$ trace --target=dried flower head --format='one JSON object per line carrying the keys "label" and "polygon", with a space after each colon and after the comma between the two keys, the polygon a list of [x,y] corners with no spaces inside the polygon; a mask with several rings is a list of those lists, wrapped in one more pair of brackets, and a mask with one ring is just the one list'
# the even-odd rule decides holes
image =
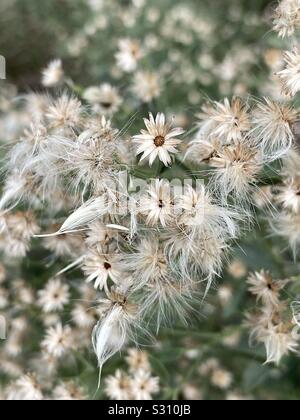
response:
{"label": "dried flower head", "polygon": [[207,105],[203,108],[203,112],[199,116],[203,122],[200,125],[201,132],[204,136],[207,135],[218,138],[225,144],[229,144],[232,142],[240,141],[249,130],[251,126],[248,111],[248,106],[242,103],[242,101],[238,98],[233,98],[231,102],[226,98],[223,103],[217,102]]}
{"label": "dried flower head", "polygon": [[93,109],[98,113],[104,115],[111,115],[117,112],[122,102],[122,100],[119,94],[117,89],[109,84],[106,83],[99,86],[100,87],[94,86],[89,87],[85,90],[83,95],[84,99],[93,105]]}
{"label": "dried flower head", "polygon": [[119,50],[116,54],[117,65],[124,71],[130,73],[136,70],[139,61],[143,55],[140,43],[136,40],[128,39],[121,39],[119,42]]}
{"label": "dried flower head", "polygon": [[80,101],[76,98],[65,93],[57,99],[53,101],[49,106],[46,113],[46,117],[49,122],[50,126],[55,129],[65,129],[74,128],[80,126],[82,114],[82,105]]}
{"label": "dried flower head", "polygon": [[263,270],[260,272],[253,273],[249,276],[248,281],[249,286],[249,291],[256,296],[258,300],[262,300],[265,305],[277,307],[279,303],[279,295],[280,291],[284,288],[288,281],[275,281],[269,273]]}
{"label": "dried flower head", "polygon": [[291,147],[294,141],[294,137],[292,129],[293,125],[298,119],[298,111],[286,104],[281,105],[274,102],[267,98],[265,98],[265,103],[258,103],[256,108],[253,113],[253,122],[254,126],[253,130],[253,134],[265,152],[274,156],[275,158],[287,152]]}
{"label": "dried flower head", "polygon": [[151,102],[153,99],[158,98],[161,92],[160,82],[158,74],[151,72],[146,71],[144,72],[137,72],[134,76],[133,86],[132,88],[133,92],[139,100],[145,103]]}
{"label": "dried flower head", "polygon": [[300,26],[300,0],[281,0],[277,7],[275,11],[274,22],[273,20],[274,29],[278,34],[281,38],[288,37],[292,36],[297,28]]}
{"label": "dried flower head", "polygon": [[42,75],[42,84],[46,87],[52,87],[58,85],[62,80],[64,76],[64,70],[63,72],[62,61],[59,59],[55,59],[57,60],[54,60],[49,63],[47,68],[43,70]]}
{"label": "dried flower head", "polygon": [[300,89],[300,56],[297,48],[294,48],[293,51],[286,51],[284,55],[285,67],[284,69],[277,73],[277,75],[281,83],[283,92],[287,95],[292,97],[296,95],[296,94]]}
{"label": "dried flower head", "polygon": [[245,143],[239,143],[234,146],[226,146],[218,152],[215,156],[210,159],[209,163],[212,167],[216,168],[213,181],[226,202],[229,194],[231,194],[237,199],[242,200],[249,199],[249,193],[255,184],[260,171],[261,171],[263,164],[260,153],[257,148],[249,146]]}

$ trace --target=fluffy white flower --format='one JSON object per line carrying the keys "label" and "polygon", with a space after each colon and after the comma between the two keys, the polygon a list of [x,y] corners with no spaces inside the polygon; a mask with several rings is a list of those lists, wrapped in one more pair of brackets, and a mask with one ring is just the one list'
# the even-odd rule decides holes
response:
{"label": "fluffy white flower", "polygon": [[274,30],[278,33],[280,37],[284,38],[284,37],[293,35],[295,31],[300,25],[300,0],[281,0],[278,6],[275,11],[274,22],[273,20]]}
{"label": "fluffy white flower", "polygon": [[80,400],[84,400],[88,399],[83,388],[79,386],[75,383],[75,382],[72,381],[68,382],[63,382],[56,386],[54,390],[53,391],[53,399],[56,400],[72,401],[75,400],[75,401]]}
{"label": "fluffy white flower", "polygon": [[224,390],[228,389],[231,385],[233,380],[232,374],[224,369],[220,368],[218,368],[213,371],[211,379],[212,384],[221,389]]}
{"label": "fluffy white flower", "polygon": [[143,55],[139,41],[135,40],[127,39],[121,39],[119,42],[119,50],[116,54],[116,58],[117,64],[123,71],[130,73],[136,70],[139,61]]}
{"label": "fluffy white flower", "polygon": [[122,101],[117,89],[109,84],[106,83],[99,86],[92,86],[86,89],[83,94],[84,99],[91,103],[94,107],[94,110],[104,115],[110,115],[116,113],[119,108]]}
{"label": "fluffy white flower", "polygon": [[131,384],[131,390],[133,397],[134,395],[134,400],[152,400],[153,396],[158,393],[160,389],[159,384],[159,378],[151,376],[151,374],[149,371],[139,370],[134,375],[130,382]]}
{"label": "fluffy white flower", "polygon": [[[98,360],[98,363],[101,375],[102,368],[105,362],[115,354],[121,350],[130,334],[132,327],[137,323],[138,309],[136,305],[129,301],[125,291],[119,288],[120,289],[114,289],[108,294],[108,298],[99,301],[99,307],[103,314],[101,319],[94,328],[92,336],[94,350]],[[123,283],[122,288],[126,287]]]}
{"label": "fluffy white flower", "polygon": [[42,391],[40,386],[37,382],[35,377],[32,375],[24,375],[19,378],[15,383],[11,385],[8,391],[7,400],[15,400],[36,401],[42,400],[44,399]]}
{"label": "fluffy white flower", "polygon": [[38,304],[42,307],[44,312],[48,313],[52,312],[61,311],[65,305],[69,303],[70,296],[69,289],[68,285],[62,284],[61,280],[57,279],[52,279],[47,283],[46,287],[38,292],[39,297]]}
{"label": "fluffy white flower", "polygon": [[121,370],[117,370],[114,375],[108,376],[105,380],[105,392],[111,400],[132,400],[130,381],[130,377]]}
{"label": "fluffy white flower", "polygon": [[60,83],[63,78],[64,74],[63,68],[62,66],[62,62],[59,58],[50,62],[47,68],[43,70],[42,75],[42,84],[46,87],[52,87]]}
{"label": "fluffy white flower", "polygon": [[171,195],[171,190],[169,182],[164,180],[160,180],[156,179],[154,183],[148,188],[147,194],[140,199],[140,205],[139,209],[140,213],[146,216],[146,224],[153,226],[159,222],[164,228],[168,223],[172,221],[172,215],[174,215],[174,201]]}
{"label": "fluffy white flower", "polygon": [[137,72],[134,76],[133,85],[132,89],[137,98],[141,100],[142,102],[147,103],[158,97],[159,97],[161,91],[160,82],[158,74],[151,72]]}
{"label": "fluffy white flower", "polygon": [[278,326],[270,325],[269,324],[268,328],[261,332],[259,337],[259,341],[263,342],[266,348],[267,358],[266,363],[274,363],[278,365],[283,357],[287,355],[291,352],[295,353],[298,351],[299,347],[297,340],[293,335],[290,330],[285,328],[283,324],[276,325]]}
{"label": "fluffy white flower", "polygon": [[81,102],[77,98],[70,96],[66,93],[64,93],[57,99],[52,101],[48,108],[46,112],[46,117],[49,122],[50,126],[55,129],[59,129],[74,128],[80,125],[81,122],[82,112],[83,111]]}
{"label": "fluffy white flower", "polygon": [[126,361],[128,364],[131,372],[136,372],[137,370],[150,371],[151,369],[150,363],[149,360],[149,356],[147,352],[146,351],[142,351],[138,349],[134,348],[130,348],[128,351],[128,354],[126,358]]}
{"label": "fluffy white flower", "polygon": [[58,324],[54,327],[50,327],[46,332],[45,338],[42,343],[42,346],[48,353],[56,358],[60,358],[66,354],[73,346],[73,333],[70,327],[68,326],[63,327],[62,324]]}
{"label": "fluffy white flower", "polygon": [[287,150],[293,145],[294,137],[292,130],[293,124],[298,120],[298,114],[297,110],[288,105],[282,105],[274,102],[267,98],[265,98],[265,103],[257,103],[257,107],[253,113],[253,122],[254,126],[253,131],[255,141],[257,140],[266,153],[271,153],[275,158],[287,152]]}
{"label": "fluffy white flower", "polygon": [[282,85],[283,92],[289,96],[295,96],[298,91],[299,93],[300,87],[300,56],[297,48],[294,48],[293,51],[286,51],[284,55],[285,66],[284,70],[277,73],[277,74]]}
{"label": "fluffy white flower", "polygon": [[231,102],[226,98],[223,103],[219,102],[214,102],[203,107],[203,111],[199,116],[202,122],[200,125],[200,133],[205,137],[206,135],[219,138],[225,144],[229,144],[241,140],[249,130],[251,126],[248,112],[249,110],[247,105],[243,104],[239,98],[233,98]]}
{"label": "fluffy white flower", "polygon": [[284,287],[287,283],[287,281],[275,281],[269,273],[263,270],[260,272],[256,272],[251,274],[248,279],[249,291],[256,296],[258,300],[262,300],[264,304],[268,305],[272,305],[276,308],[279,304],[279,293]]}

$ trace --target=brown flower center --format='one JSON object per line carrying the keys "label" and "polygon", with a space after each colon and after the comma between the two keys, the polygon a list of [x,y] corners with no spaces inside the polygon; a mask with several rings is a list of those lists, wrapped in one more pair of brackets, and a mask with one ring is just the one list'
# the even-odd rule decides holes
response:
{"label": "brown flower center", "polygon": [[111,269],[111,265],[107,262],[104,263],[104,268],[107,270]]}
{"label": "brown flower center", "polygon": [[101,102],[100,104],[102,107],[107,109],[111,107],[112,105],[112,103],[110,102]]}
{"label": "brown flower center", "polygon": [[162,136],[157,136],[156,138],[155,136],[154,143],[156,147],[160,147],[164,145],[165,141],[165,138]]}

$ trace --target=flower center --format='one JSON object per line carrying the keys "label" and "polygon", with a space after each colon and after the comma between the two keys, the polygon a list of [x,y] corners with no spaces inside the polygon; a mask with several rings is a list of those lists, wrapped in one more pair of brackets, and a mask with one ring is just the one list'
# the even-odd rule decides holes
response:
{"label": "flower center", "polygon": [[160,147],[164,145],[165,141],[165,138],[162,136],[157,136],[156,138],[155,136],[154,143],[156,147]]}
{"label": "flower center", "polygon": [[107,262],[104,263],[104,267],[107,271],[108,270],[111,268],[111,265]]}
{"label": "flower center", "polygon": [[102,107],[107,109],[111,107],[112,103],[111,105],[111,102],[101,102],[100,104]]}

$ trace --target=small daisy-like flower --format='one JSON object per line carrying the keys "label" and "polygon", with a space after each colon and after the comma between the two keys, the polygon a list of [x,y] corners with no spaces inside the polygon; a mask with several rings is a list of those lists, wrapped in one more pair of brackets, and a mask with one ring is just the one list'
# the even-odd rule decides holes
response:
{"label": "small daisy-like flower", "polygon": [[172,215],[174,212],[174,203],[171,194],[170,185],[168,181],[156,179],[154,184],[151,185],[148,190],[147,195],[141,198],[140,203],[140,213],[146,216],[146,224],[153,226],[160,222],[164,228],[172,219]]}
{"label": "small daisy-like flower", "polygon": [[233,296],[233,292],[231,287],[227,285],[222,285],[224,286],[219,287],[217,294],[218,294],[218,297],[222,306],[227,306],[231,300]]}
{"label": "small daisy-like flower", "polygon": [[17,400],[38,401],[44,399],[43,395],[42,390],[36,379],[34,375],[27,374],[21,377],[10,387],[7,396],[7,400]]}
{"label": "small daisy-like flower", "polygon": [[149,119],[144,119],[147,130],[141,130],[141,134],[134,136],[133,140],[138,146],[136,154],[142,154],[141,161],[148,159],[151,166],[157,157],[163,162],[165,166],[169,166],[173,162],[169,154],[178,152],[176,148],[181,142],[177,137],[184,133],[183,128],[171,128],[171,123],[166,123],[165,115],[161,113],[158,113],[155,119],[151,113],[149,115]]}
{"label": "small daisy-like flower", "polygon": [[20,378],[22,375],[22,369],[20,365],[14,361],[4,358],[4,356],[5,355],[1,354],[1,372],[5,374],[9,377],[14,378]]}
{"label": "small daisy-like flower", "polygon": [[126,358],[126,362],[128,363],[129,367],[132,372],[136,372],[138,370],[150,371],[151,370],[148,353],[144,351],[141,351],[135,348],[131,348],[128,350],[128,354]]}
{"label": "small daisy-like flower", "polygon": [[253,132],[261,147],[268,152],[275,153],[275,155],[284,153],[290,148],[294,140],[292,129],[293,124],[298,120],[298,113],[295,109],[288,105],[281,105],[274,102],[267,98],[265,98],[265,103],[258,103],[253,115],[253,121],[254,127]]}
{"label": "small daisy-like flower", "polygon": [[142,102],[147,103],[151,102],[155,98],[159,97],[161,89],[160,88],[160,83],[158,74],[151,72],[137,72],[134,77],[132,90],[136,97],[142,101]]}
{"label": "small daisy-like flower", "polygon": [[53,392],[53,396],[55,400],[65,400],[69,401],[74,400],[86,400],[87,398],[83,388],[78,386],[75,382],[71,381],[69,382],[63,382],[55,388]]}
{"label": "small daisy-like flower", "polygon": [[218,368],[213,371],[211,379],[212,384],[217,387],[223,390],[224,390],[228,389],[231,385],[233,380],[232,374],[224,369],[220,368]]}
{"label": "small daisy-like flower", "polygon": [[293,51],[286,51],[284,55],[285,66],[284,70],[277,73],[277,75],[282,85],[283,92],[287,95],[292,97],[295,96],[300,89],[300,55],[297,48],[294,48]]}
{"label": "small daisy-like flower", "polygon": [[284,185],[282,185],[277,188],[278,194],[275,201],[282,205],[283,209],[289,210],[296,214],[300,214],[300,177],[293,177],[285,180]]}
{"label": "small daisy-like flower", "polygon": [[47,313],[61,311],[65,305],[69,303],[70,296],[69,289],[68,285],[62,283],[60,279],[54,279],[49,281],[44,289],[39,291],[38,294],[39,298],[38,303],[42,307],[44,312]]}
{"label": "small daisy-like flower", "polygon": [[187,383],[183,385],[182,391],[184,399],[188,401],[198,401],[203,400],[203,395],[202,391],[198,388],[198,386]]}
{"label": "small daisy-like flower", "polygon": [[158,393],[160,388],[159,385],[159,377],[152,377],[149,371],[140,370],[135,373],[133,377],[130,381],[132,395],[134,396],[134,400],[152,400],[154,394]]}
{"label": "small daisy-like flower", "polygon": [[95,322],[96,317],[98,313],[94,310],[89,308],[85,305],[80,303],[80,304],[75,305],[73,309],[72,310],[72,318],[75,324],[80,327],[83,328],[87,328],[92,327],[92,326]]}
{"label": "small daisy-like flower", "polygon": [[250,285],[249,290],[253,295],[257,296],[257,300],[262,300],[264,304],[269,305],[275,306],[275,307],[279,305],[279,295],[280,291],[284,288],[288,281],[275,281],[268,272],[263,270],[260,272],[256,272],[251,274],[248,279],[247,283]]}
{"label": "small daisy-like flower", "polygon": [[29,285],[25,281],[21,279],[13,282],[13,285],[16,291],[16,296],[19,302],[25,305],[31,305],[34,303],[35,299],[35,294],[33,289],[27,286]]}
{"label": "small daisy-like flower", "polygon": [[119,42],[119,50],[116,54],[117,65],[124,71],[130,73],[136,70],[139,61],[143,55],[139,41],[130,39],[121,39]]}
{"label": "small daisy-like flower", "polygon": [[105,83],[98,87],[96,86],[92,86],[86,89],[83,95],[84,99],[94,105],[94,110],[104,115],[110,115],[115,113],[119,108],[122,101],[117,89],[109,84]]}
{"label": "small daisy-like flower", "polygon": [[227,268],[228,272],[232,277],[236,279],[240,279],[246,276],[247,274],[247,267],[245,263],[242,260],[238,259],[234,259],[234,260],[230,262]]}
{"label": "small daisy-like flower", "polygon": [[105,380],[105,392],[111,400],[132,400],[131,393],[130,378],[127,374],[120,370],[117,370],[115,374],[107,377]]}
{"label": "small daisy-like flower", "polygon": [[95,289],[100,289],[107,288],[107,282],[109,278],[117,285],[124,274],[121,268],[120,263],[117,258],[117,256],[103,254],[103,253],[100,247],[89,250],[85,257],[82,268],[84,273],[87,277],[86,282],[95,282],[94,285]]}
{"label": "small daisy-like flower", "polygon": [[[0,249],[2,249],[7,256],[12,257],[24,257],[29,249],[31,237],[39,232],[39,228],[36,223],[35,218],[32,212],[22,212],[20,211],[12,214],[8,213],[0,222]],[[1,230],[1,222],[2,224],[2,233]]]}
{"label": "small daisy-like flower", "polygon": [[63,327],[61,324],[58,324],[54,327],[50,327],[47,331],[44,339],[42,343],[42,347],[51,355],[57,358],[60,358],[66,354],[68,350],[70,350],[73,346],[73,333],[70,327],[68,326]]}
{"label": "small daisy-like flower", "polygon": [[61,82],[64,76],[64,70],[63,72],[62,62],[59,58],[50,62],[47,68],[43,70],[42,75],[42,82],[43,86],[47,87],[51,87],[55,86]]}
{"label": "small daisy-like flower", "polygon": [[297,254],[297,249],[300,243],[300,214],[298,213],[296,214],[291,212],[283,211],[276,216],[275,221],[271,223],[273,229],[275,233],[287,239],[292,250],[295,255]]}

